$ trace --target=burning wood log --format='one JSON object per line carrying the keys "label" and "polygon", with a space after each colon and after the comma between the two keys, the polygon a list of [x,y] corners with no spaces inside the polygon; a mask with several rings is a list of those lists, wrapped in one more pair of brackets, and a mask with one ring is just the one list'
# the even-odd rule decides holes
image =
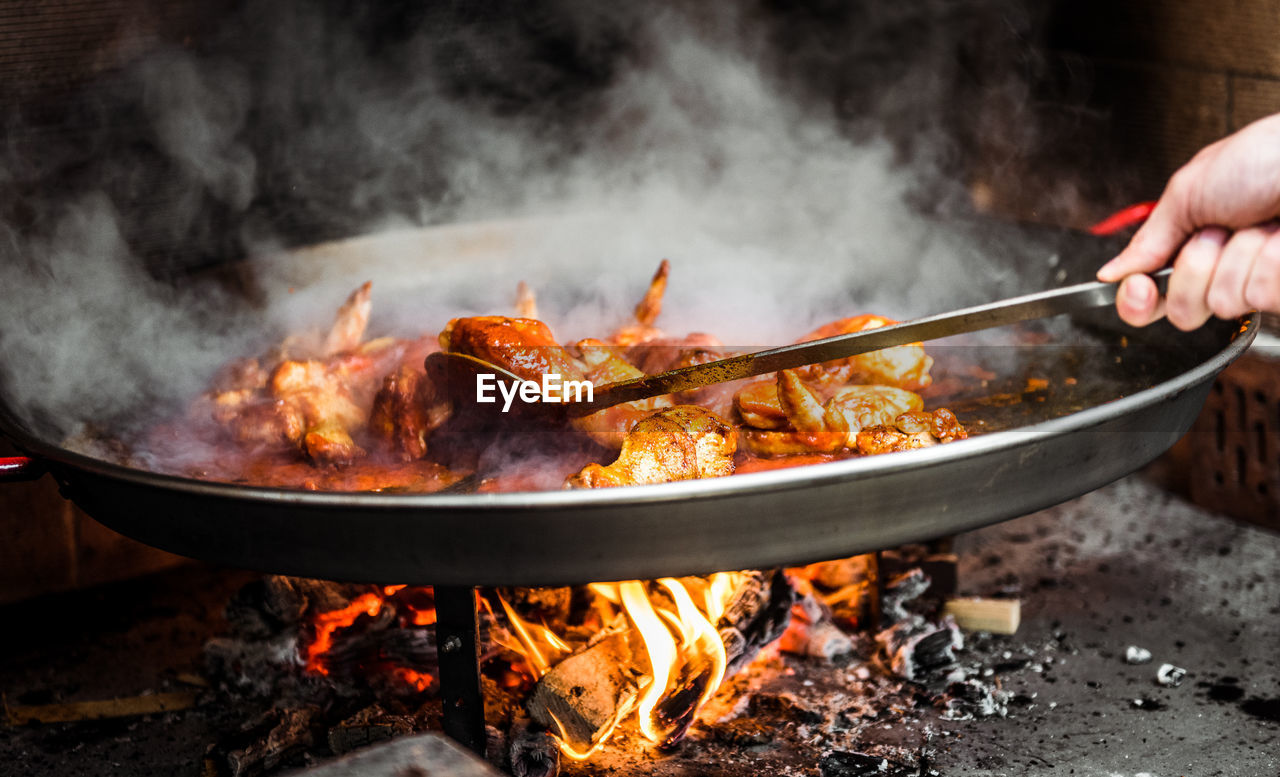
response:
{"label": "burning wood log", "polygon": [[639,669],[635,666],[635,653],[628,630],[610,634],[582,651],[568,657],[559,663],[540,679],[526,705],[532,718],[550,730],[558,731],[575,748],[587,748],[617,722],[634,703],[638,692]]}
{"label": "burning wood log", "polygon": [[[617,629],[552,667],[539,681],[525,706],[533,719],[550,730],[560,732],[571,747],[584,750],[602,738],[630,711],[640,692],[640,679],[649,666],[643,642],[629,625],[619,624]],[[781,636],[789,621],[795,593],[782,570],[744,573],[716,626],[726,654],[726,678],[751,661],[763,647]],[[672,690],[655,712],[665,728],[665,743],[677,741],[691,723],[709,678],[709,666],[695,661],[684,667]]]}
{"label": "burning wood log", "polygon": [[799,599],[792,608],[792,619],[779,640],[779,648],[785,652],[830,661],[839,656],[851,654],[854,649],[853,641],[834,623],[831,609],[812,593],[807,593]]}
{"label": "burning wood log", "polygon": [[780,569],[766,572],[751,572],[732,598],[718,624],[718,630],[725,645],[727,662],[726,676],[731,676],[753,660],[762,648],[781,636],[789,623],[792,605],[796,602],[796,593]]}

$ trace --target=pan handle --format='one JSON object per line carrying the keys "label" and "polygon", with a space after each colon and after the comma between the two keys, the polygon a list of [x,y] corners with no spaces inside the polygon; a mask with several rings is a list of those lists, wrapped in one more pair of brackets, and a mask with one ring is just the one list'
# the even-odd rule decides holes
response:
{"label": "pan handle", "polygon": [[39,479],[47,470],[39,460],[29,457],[0,457],[0,483],[28,481]]}
{"label": "pan handle", "polygon": [[1153,201],[1135,204],[1118,211],[1088,228],[1092,235],[1102,236],[1113,235],[1134,227],[1140,226],[1148,218],[1157,203]]}

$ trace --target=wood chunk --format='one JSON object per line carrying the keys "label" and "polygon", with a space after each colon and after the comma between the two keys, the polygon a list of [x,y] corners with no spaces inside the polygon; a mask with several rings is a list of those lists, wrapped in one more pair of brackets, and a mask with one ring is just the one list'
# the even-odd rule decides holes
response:
{"label": "wood chunk", "polygon": [[1016,599],[959,598],[948,600],[944,606],[944,613],[952,616],[959,627],[969,631],[984,631],[997,634],[1015,634],[1020,624],[1020,601]]}
{"label": "wood chunk", "polygon": [[782,651],[797,655],[807,656],[830,661],[841,655],[852,653],[854,649],[852,641],[833,621],[831,610],[813,594],[805,594],[792,607],[792,619],[779,640],[779,647]]}
{"label": "wood chunk", "polygon": [[919,616],[913,616],[877,634],[876,639],[883,649],[888,667],[892,673],[906,680],[920,680],[955,663],[954,650],[963,646],[963,639],[953,620],[948,617],[939,622],[930,622]]}
{"label": "wood chunk", "polygon": [[560,763],[560,750],[557,742],[550,732],[534,725],[526,718],[520,718],[513,723],[510,733],[509,760],[511,774],[515,777],[554,777],[559,773]]}
{"label": "wood chunk", "polygon": [[787,653],[821,659],[828,662],[842,656],[851,654],[854,650],[853,641],[829,619],[812,624],[793,619],[792,623],[779,639],[779,648]]}
{"label": "wood chunk", "polygon": [[414,720],[406,716],[388,714],[381,706],[374,704],[358,712],[330,729],[327,738],[330,749],[336,754],[343,754],[358,748],[415,732]]}
{"label": "wood chunk", "polygon": [[919,568],[914,568],[888,578],[882,589],[880,596],[881,610],[881,625],[886,627],[907,619],[911,614],[906,605],[919,599],[930,586],[932,580]]}
{"label": "wood chunk", "polygon": [[586,748],[619,717],[620,711],[632,705],[638,693],[634,655],[627,634],[615,632],[561,661],[539,680],[525,706],[533,719],[549,730],[559,731],[558,721],[568,742],[576,748]]}
{"label": "wood chunk", "polygon": [[194,706],[199,692],[188,690],[123,698],[26,706],[4,706],[8,725],[15,726],[36,723],[59,723],[143,715],[183,710]]}
{"label": "wood chunk", "polygon": [[792,606],[796,600],[796,594],[782,570],[750,573],[746,582],[738,588],[717,625],[727,655],[726,677],[731,676],[752,660],[762,648],[780,637],[790,623]]}
{"label": "wood chunk", "polygon": [[[313,720],[318,713],[314,708],[304,707],[296,709],[270,711],[240,734],[236,739],[249,739],[248,746],[233,749],[229,748],[222,751],[222,759],[230,777],[246,777],[265,773],[291,763],[315,743],[311,727]],[[267,734],[260,736],[265,728]]]}

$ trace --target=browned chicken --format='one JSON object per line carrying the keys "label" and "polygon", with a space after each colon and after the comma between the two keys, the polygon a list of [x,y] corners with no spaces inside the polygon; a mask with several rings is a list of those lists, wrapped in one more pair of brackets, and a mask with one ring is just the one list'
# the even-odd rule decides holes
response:
{"label": "browned chicken", "polygon": [[855,448],[858,431],[869,426],[892,423],[902,413],[919,410],[923,407],[923,400],[914,393],[890,386],[874,385],[843,386],[834,390],[824,403],[818,391],[801,379],[799,370],[785,370],[778,373],[776,383],[755,383],[740,391],[736,399],[739,414],[750,428],[743,430],[743,444],[750,452],[763,456],[777,456],[807,453],[828,453]]}
{"label": "browned chicken", "polygon": [[371,435],[381,441],[402,460],[409,461],[424,458],[428,449],[427,440],[431,433],[447,420],[449,413],[447,404],[436,401],[430,380],[422,369],[402,365],[384,379],[382,387],[374,398],[368,424]]}
{"label": "browned chicken", "polygon": [[[329,330],[290,336],[269,354],[229,364],[193,409],[189,421],[205,430],[213,419],[212,452],[229,438],[238,444],[237,456],[217,456],[201,465],[203,472],[241,481],[306,488],[435,490],[469,473],[480,476],[481,489],[544,488],[576,470],[563,484],[570,489],[658,483],[733,474],[739,441],[752,456],[739,456],[745,469],[770,467],[922,447],[965,437],[966,431],[948,410],[926,412],[915,390],[929,385],[932,362],[919,343],[753,379],[623,404],[580,418],[526,410],[498,419],[483,405],[474,413],[458,404],[476,396],[476,371],[463,360],[443,358],[438,349],[472,356],[542,385],[544,376],[557,375],[561,386],[579,381],[600,387],[730,355],[711,334],[670,337],[656,326],[671,269],[664,259],[634,311],[634,320],[603,339],[585,339],[565,348],[537,316],[536,298],[524,283],[517,288],[516,317],[480,316],[452,319],[436,337],[365,340],[371,309],[371,285],[365,282],[342,303]],[[858,316],[833,322],[806,335],[807,340],[894,323],[880,316]],[[597,464],[604,448],[619,451],[612,464]],[[740,432],[723,418],[740,419]]]}
{"label": "browned chicken", "polygon": [[[809,381],[840,384],[849,383],[880,384],[915,391],[928,387],[933,382],[929,372],[934,361],[925,352],[922,344],[915,343],[885,349],[808,367],[801,368],[802,377]],[[859,315],[829,323],[805,335],[799,342],[805,342],[845,334],[854,333],[897,323],[894,319],[873,315]]]}
{"label": "browned chicken", "polygon": [[968,434],[951,411],[943,408],[931,412],[921,411],[908,412],[897,417],[892,425],[876,425],[864,429],[856,435],[856,447],[861,454],[868,455],[922,448],[966,438]]}
{"label": "browned chicken", "polygon": [[561,381],[579,381],[585,379],[585,367],[556,341],[549,327],[536,319],[514,318],[500,316],[479,316],[452,319],[438,337],[443,351],[470,355],[504,368],[525,380],[541,382],[543,374],[558,374]]}
{"label": "browned chicken", "polygon": [[731,475],[734,469],[733,457],[736,450],[734,428],[706,408],[690,405],[681,405],[659,411],[638,422],[625,437],[618,459],[610,465],[590,464],[566,481],[566,488],[593,488],[661,483],[700,478]]}

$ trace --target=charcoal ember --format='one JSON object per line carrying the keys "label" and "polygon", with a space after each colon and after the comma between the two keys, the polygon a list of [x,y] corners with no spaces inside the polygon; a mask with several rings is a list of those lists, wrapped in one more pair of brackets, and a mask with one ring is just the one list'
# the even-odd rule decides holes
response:
{"label": "charcoal ember", "polygon": [[782,721],[791,721],[805,725],[814,725],[824,721],[824,716],[811,708],[790,694],[779,694],[758,692],[751,697],[748,708],[749,714],[756,717],[764,717]]}
{"label": "charcoal ember", "polygon": [[1006,717],[1008,713],[1008,704],[1011,696],[1009,692],[997,689],[975,678],[971,678],[966,680],[949,684],[939,701],[943,711],[942,717],[948,720],[965,720],[997,716]]}
{"label": "charcoal ember", "polygon": [[891,625],[908,619],[912,614],[907,608],[908,604],[920,598],[930,588],[931,580],[920,568],[914,568],[889,579],[881,589],[881,626]]}
{"label": "charcoal ember", "polygon": [[287,709],[273,708],[225,740],[210,747],[206,755],[206,761],[215,773],[236,777],[252,777],[270,772],[283,766],[296,765],[316,740],[313,724],[319,717],[319,710],[312,706]]}
{"label": "charcoal ember", "polygon": [[327,736],[328,745],[334,754],[343,754],[352,750],[414,732],[417,727],[412,717],[390,714],[377,703],[361,710],[329,729]]}
{"label": "charcoal ember", "polygon": [[773,732],[772,727],[753,717],[743,717],[707,725],[705,728],[715,740],[724,744],[742,747],[768,744],[773,741]]}
{"label": "charcoal ember", "polygon": [[550,624],[562,624],[567,621],[573,599],[573,590],[569,587],[543,587],[539,588],[503,588],[499,592],[513,608],[527,618],[543,620]]}
{"label": "charcoal ember", "polygon": [[233,633],[248,638],[262,638],[299,623],[307,612],[325,612],[345,608],[354,597],[370,587],[277,575],[271,575],[248,583],[237,592],[226,606],[225,615]]}
{"label": "charcoal ember", "polygon": [[890,762],[886,758],[863,753],[843,751],[833,751],[822,756],[819,762],[820,774],[824,777],[882,777],[889,774]]}
{"label": "charcoal ember", "polygon": [[779,641],[779,647],[783,652],[814,658],[829,662],[853,653],[855,649],[853,642],[842,630],[829,620],[807,623],[798,619],[793,620]]}
{"label": "charcoal ember", "polygon": [[857,585],[874,576],[871,565],[875,563],[874,553],[857,556],[814,564],[808,567],[814,582],[828,589],[840,589],[850,585]]}
{"label": "charcoal ember", "polygon": [[937,621],[929,621],[920,616],[915,615],[878,633],[875,638],[883,650],[887,667],[895,675],[907,680],[921,680],[952,666],[956,660],[954,651],[963,647],[963,638],[953,619],[947,617]]}
{"label": "charcoal ember", "polygon": [[509,734],[509,770],[513,777],[554,777],[560,770],[560,751],[559,746],[552,734],[545,729],[533,723],[529,718],[521,716],[514,721]]}

